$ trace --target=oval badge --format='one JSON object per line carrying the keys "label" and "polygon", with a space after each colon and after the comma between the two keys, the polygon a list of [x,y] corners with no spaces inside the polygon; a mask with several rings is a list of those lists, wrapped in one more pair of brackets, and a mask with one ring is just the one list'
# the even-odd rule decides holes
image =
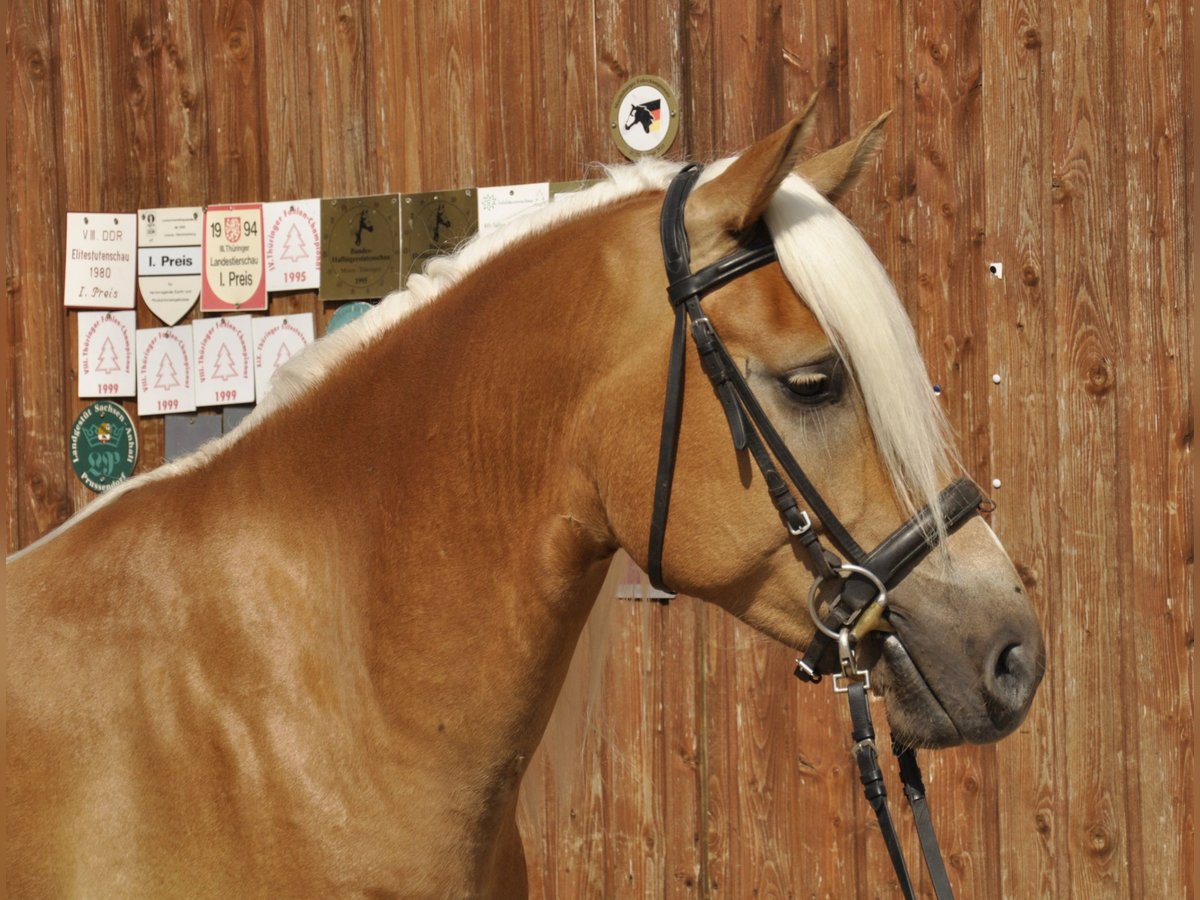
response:
{"label": "oval badge", "polygon": [[679,125],[678,104],[674,92],[664,80],[654,76],[644,75],[631,78],[618,91],[611,110],[611,130],[618,147],[627,158],[634,160],[644,156],[661,156],[667,152],[676,137]]}
{"label": "oval badge", "polygon": [[70,451],[72,467],[83,484],[93,491],[102,492],[132,475],[138,456],[138,439],[133,420],[121,405],[104,399],[86,407],[76,419],[70,433]]}

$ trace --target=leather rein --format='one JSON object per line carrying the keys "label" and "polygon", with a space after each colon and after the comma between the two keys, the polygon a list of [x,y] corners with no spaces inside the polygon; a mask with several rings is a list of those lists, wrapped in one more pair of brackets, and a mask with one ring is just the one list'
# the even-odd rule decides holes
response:
{"label": "leather rein", "polygon": [[[886,618],[888,592],[931,552],[939,540],[932,509],[925,507],[868,553],[858,544],[811,483],[766,414],[700,304],[703,296],[741,276],[778,259],[769,235],[693,273],[683,215],[687,199],[702,171],[694,163],[681,170],[668,187],[661,212],[661,240],[668,281],[668,295],[675,317],[669,362],[649,544],[648,575],[654,587],[669,591],[663,580],[662,560],[682,412],[686,341],[689,330],[704,369],[722,406],[736,451],[750,451],[786,530],[803,547],[817,576],[807,602],[817,632],[794,673],[812,684],[832,673],[834,691],[848,695],[852,722],[853,749],[865,795],[876,814],[895,872],[907,899],[916,896],[889,809],[868,705],[869,673],[858,667],[855,650],[869,632],[893,630]],[[913,813],[924,859],[938,900],[953,896],[933,827],[914,750],[892,741],[906,795]],[[962,477],[941,491],[940,502],[946,534],[956,530],[988,503],[972,480]],[[839,580],[839,594],[821,615],[818,591],[822,584]],[[844,562],[821,542],[818,529],[848,558]],[[800,507],[792,487],[808,507]]]}

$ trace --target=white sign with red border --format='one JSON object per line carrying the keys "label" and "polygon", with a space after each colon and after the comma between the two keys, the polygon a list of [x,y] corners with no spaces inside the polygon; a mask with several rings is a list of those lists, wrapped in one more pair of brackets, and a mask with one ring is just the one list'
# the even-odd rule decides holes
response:
{"label": "white sign with red border", "polygon": [[130,397],[136,394],[136,379],[134,365],[134,334],[136,326],[136,312],[130,311],[84,312],[78,313],[78,394],[79,398]]}
{"label": "white sign with red border", "polygon": [[201,312],[261,311],[267,309],[267,295],[264,274],[263,210],[261,204],[237,204],[206,207],[203,239],[203,283],[201,297]]}

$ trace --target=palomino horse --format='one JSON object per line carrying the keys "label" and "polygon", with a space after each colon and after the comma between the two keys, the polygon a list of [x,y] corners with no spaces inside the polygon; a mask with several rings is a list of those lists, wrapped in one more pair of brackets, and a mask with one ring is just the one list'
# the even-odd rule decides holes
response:
{"label": "palomino horse", "polygon": [[[523,771],[539,740],[610,557],[622,546],[645,568],[671,322],[657,240],[664,188],[679,166],[646,162],[613,171],[606,182],[438,261],[375,311],[296,356],[253,417],[228,437],[116,488],[63,527],[9,561],[8,878],[13,897],[161,897],[516,896],[527,882],[514,811]],[[828,199],[843,193],[878,147],[878,128],[796,167],[812,106],[733,162],[710,166],[686,205],[686,233],[697,268],[769,233],[779,257],[710,294],[706,309],[761,404],[844,524],[871,547],[937,494],[953,467],[911,328],[879,263]],[[926,558],[889,597],[886,616],[897,633],[867,652],[895,734],[922,746],[998,740],[1024,717],[1041,673],[1041,634],[1017,574],[985,523],[975,517]],[[779,641],[802,650],[813,637],[805,600],[815,570],[779,518],[745,452],[730,447],[726,414],[689,350],[661,578],[674,589],[718,604]]]}

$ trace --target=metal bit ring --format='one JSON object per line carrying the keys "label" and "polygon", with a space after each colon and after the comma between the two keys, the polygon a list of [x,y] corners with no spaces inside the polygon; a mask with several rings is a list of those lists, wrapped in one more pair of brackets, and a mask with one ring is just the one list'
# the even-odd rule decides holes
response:
{"label": "metal bit ring", "polygon": [[[826,576],[818,576],[814,581],[810,589],[808,601],[809,612],[815,627],[833,641],[837,641],[840,633],[824,624],[820,615],[818,599],[818,591],[822,583],[826,580]],[[872,583],[878,592],[876,598],[868,606],[874,604],[885,604],[887,596],[886,587],[874,573],[864,567],[849,563],[841,563],[836,570],[860,575]],[[853,623],[848,621],[847,626]]]}

